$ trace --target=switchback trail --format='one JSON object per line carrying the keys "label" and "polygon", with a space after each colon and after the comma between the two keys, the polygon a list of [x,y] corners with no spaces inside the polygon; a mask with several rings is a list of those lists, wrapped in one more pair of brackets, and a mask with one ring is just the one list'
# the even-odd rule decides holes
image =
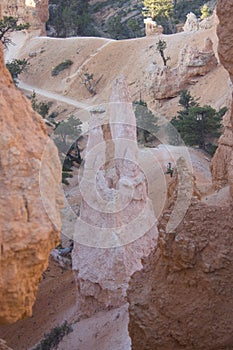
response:
{"label": "switchback trail", "polygon": [[29,85],[21,81],[19,81],[18,87],[23,90],[32,92],[35,91],[35,93],[41,96],[68,104],[81,109],[85,109],[86,110],[91,108],[91,106],[77,101],[73,99],[66,97],[60,94],[58,94],[45,90],[32,86]]}

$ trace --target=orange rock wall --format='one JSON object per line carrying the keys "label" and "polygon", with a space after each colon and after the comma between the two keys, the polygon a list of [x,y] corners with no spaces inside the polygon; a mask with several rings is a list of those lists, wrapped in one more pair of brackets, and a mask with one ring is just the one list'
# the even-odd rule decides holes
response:
{"label": "orange rock wall", "polygon": [[233,283],[233,272],[231,262],[233,255],[233,243],[232,234],[233,230],[232,207],[224,208],[200,204],[197,200],[193,200],[185,218],[174,233],[160,233],[158,244],[158,250],[153,252],[144,262],[143,270],[133,275],[128,293],[130,316],[129,330],[132,341],[133,350],[149,350],[153,349],[160,350],[208,350],[231,349],[233,345],[232,333],[233,329],[232,297]]}
{"label": "orange rock wall", "polygon": [[0,128],[1,132],[0,145],[0,163],[1,167],[0,178],[0,296],[1,303],[0,314],[0,324],[15,322],[22,317],[31,315],[33,304],[35,300],[37,288],[43,272],[47,267],[50,250],[58,243],[61,224],[59,210],[62,204],[62,199],[60,186],[61,176],[61,167],[56,148],[47,135],[45,126],[41,117],[32,110],[30,103],[14,85],[9,73],[4,66],[2,49],[0,46]]}
{"label": "orange rock wall", "polygon": [[[229,183],[231,190],[231,194],[233,195],[233,124],[233,106],[232,101],[229,104],[225,123],[226,125],[225,131],[220,139],[219,143],[219,147],[213,159],[212,164],[212,174],[214,183],[216,187],[221,187]],[[233,83],[233,52],[232,39],[233,21],[232,23],[233,10],[232,3],[226,0],[219,0],[217,3],[217,13],[219,20],[219,24],[217,28],[217,33],[219,38],[219,42],[218,51],[220,60],[224,67],[229,71],[230,78]]]}

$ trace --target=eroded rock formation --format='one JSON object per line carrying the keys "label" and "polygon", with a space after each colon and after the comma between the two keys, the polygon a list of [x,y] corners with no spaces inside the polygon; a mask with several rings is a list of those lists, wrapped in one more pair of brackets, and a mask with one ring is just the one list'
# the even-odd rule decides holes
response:
{"label": "eroded rock formation", "polygon": [[215,68],[217,65],[217,60],[214,53],[213,48],[213,44],[210,38],[207,37],[205,41],[205,46],[201,51],[196,47],[191,46],[187,44],[181,51],[179,56],[179,60],[177,66],[172,69],[166,66],[153,66],[148,69],[147,74],[148,87],[150,91],[150,95],[154,98],[159,100],[173,97],[178,95],[181,90],[187,87],[187,85],[191,84],[196,77],[205,75]]}
{"label": "eroded rock formation", "polygon": [[48,0],[0,0],[0,17],[5,16],[11,16],[19,18],[19,22],[30,23],[30,30],[40,30],[42,35],[46,35],[46,30],[45,25],[48,20],[49,16],[48,9]]}
{"label": "eroded rock formation", "polygon": [[[195,184],[192,179],[192,174],[185,170],[185,165],[177,161],[177,168],[182,168],[182,185],[179,190],[179,182],[176,175],[168,189],[168,200],[162,216],[159,222],[159,228],[158,249],[153,251],[144,261],[142,271],[136,272],[131,279],[128,294],[130,317],[129,330],[134,350],[141,349],[175,350],[184,349],[188,350],[230,349],[233,343],[231,334],[233,330],[232,324],[233,316],[231,310],[233,305],[231,296],[233,284],[231,260],[233,255],[233,244],[232,233],[233,227],[232,204],[218,206],[218,201],[214,200],[215,205],[207,205],[200,202],[198,194],[195,190]],[[183,192],[182,199],[186,196],[186,188],[188,182],[193,183],[193,196],[188,211],[177,227],[173,230],[168,229],[168,223],[174,210],[179,192]]]}
{"label": "eroded rock formation", "polygon": [[188,13],[186,17],[187,17],[184,27],[183,26],[184,31],[191,32],[199,30],[199,23],[197,18],[195,14],[191,12],[189,13]]}
{"label": "eroded rock formation", "polygon": [[130,306],[130,324],[129,328],[134,350],[140,349],[175,350],[181,349],[194,350],[220,349],[223,345],[225,350],[232,345],[233,318],[232,311],[233,304],[231,295],[233,283],[231,261],[233,254],[232,232],[233,228],[232,207],[223,208],[215,206],[206,206],[193,199],[186,216],[174,233],[164,233],[160,231],[158,243],[159,249],[155,251],[145,260],[142,272],[135,273],[130,284],[129,298]]}
{"label": "eroded rock formation", "polygon": [[211,28],[216,25],[216,14],[214,10],[214,14],[211,16],[206,18],[201,21],[199,20],[198,19],[195,14],[191,12],[187,14],[187,18],[184,26],[183,29],[186,32],[194,32],[200,30],[205,30]]}
{"label": "eroded rock formation", "polygon": [[150,18],[146,18],[144,21],[145,27],[146,36],[154,35],[156,34],[158,35],[163,33],[163,28],[162,26],[157,24],[157,23]]}
{"label": "eroded rock formation", "polygon": [[[225,125],[225,131],[219,141],[219,146],[217,151],[212,162],[212,174],[214,183],[217,188],[222,187],[229,183],[230,185],[232,196],[233,194],[233,123],[233,104],[231,100],[228,106],[228,111],[226,116]],[[217,6],[217,14],[219,18],[219,24],[217,28],[217,32],[219,39],[219,45],[218,49],[219,55],[220,60],[223,65],[228,71],[230,76],[231,82],[233,82],[233,63],[232,59],[233,55],[233,48],[231,44],[231,37],[233,26],[231,19],[233,14],[233,9],[230,3],[223,0],[219,0]],[[231,90],[232,90],[232,85],[230,86]]]}
{"label": "eroded rock formation", "polygon": [[[142,270],[135,273],[131,279],[128,294],[130,317],[129,328],[133,350],[177,350],[181,349],[194,350],[207,350],[232,349],[233,345],[233,317],[232,308],[233,272],[232,268],[233,250],[233,219],[232,210],[233,204],[231,195],[224,199],[218,200],[221,196],[221,191],[215,193],[201,201],[196,194],[193,198],[186,214],[177,227],[172,231],[167,230],[167,222],[171,215],[176,198],[178,187],[176,178],[167,191],[169,198],[167,207],[160,221],[159,228],[158,248],[151,253],[144,261]],[[214,183],[223,186],[229,184],[233,195],[232,126],[232,113],[228,112],[228,126],[220,141],[220,145],[212,163],[212,172],[214,176]],[[222,62],[229,70],[232,79],[233,64],[232,57],[232,46],[230,42],[230,37],[233,27],[231,19],[233,14],[233,9],[227,0],[219,0],[217,7],[220,24],[218,28],[220,57]],[[230,190],[226,187],[225,195]]]}
{"label": "eroded rock formation", "polygon": [[136,133],[135,118],[127,88],[123,80],[118,79],[113,87],[112,100],[109,108],[101,121],[96,112],[92,119],[90,128],[82,180],[79,185],[83,197],[80,210],[80,217],[76,225],[74,237],[75,243],[72,256],[73,266],[78,288],[77,302],[79,307],[80,316],[89,316],[98,310],[117,307],[126,302],[126,292],[130,276],[142,267],[142,259],[147,256],[155,245],[157,236],[156,221],[151,203],[147,195],[147,187],[145,175],[139,166],[137,158],[138,150],[136,140]]}
{"label": "eroded rock formation", "polygon": [[37,289],[42,273],[47,266],[50,251],[58,242],[60,227],[60,218],[59,209],[62,203],[62,199],[60,187],[61,175],[61,167],[56,148],[47,135],[45,126],[41,117],[33,111],[29,102],[14,85],[9,73],[4,66],[3,55],[1,50],[0,55],[0,124],[1,128],[0,149],[1,170],[0,177],[0,202],[1,206],[0,219],[0,298],[1,302],[0,317],[0,323],[14,322],[23,317],[31,315]]}

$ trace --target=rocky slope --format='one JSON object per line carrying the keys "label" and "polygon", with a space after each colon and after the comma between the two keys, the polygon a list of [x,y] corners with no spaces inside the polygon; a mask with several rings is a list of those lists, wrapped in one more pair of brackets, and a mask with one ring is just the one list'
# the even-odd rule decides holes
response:
{"label": "rocky slope", "polygon": [[[180,349],[195,350],[204,350],[232,349],[233,344],[232,333],[232,290],[233,286],[232,273],[233,242],[232,235],[233,224],[232,209],[232,198],[229,193],[229,187],[224,188],[228,193],[229,201],[218,201],[221,192],[212,195],[216,200],[199,200],[197,196],[193,197],[191,204],[184,218],[172,232],[168,230],[166,215],[170,218],[173,208],[170,204],[176,200],[177,190],[177,184],[175,180],[169,191],[170,200],[160,222],[159,229],[158,250],[153,252],[145,261],[142,271],[135,273],[131,281],[128,296],[130,304],[130,320],[129,327],[133,350],[142,349],[147,350],[151,349],[176,350]],[[228,115],[228,127],[220,142],[219,148],[212,162],[212,170],[215,184],[232,186],[232,141],[232,113],[231,108]],[[220,22],[218,29],[219,41],[219,54],[222,61],[232,75],[232,49],[230,43],[227,39],[233,29],[231,20],[232,12],[227,1],[223,0],[218,2],[217,11]],[[223,142],[227,138],[229,142]]]}
{"label": "rocky slope", "polygon": [[[140,95],[148,104],[157,115],[161,115],[169,119],[173,117],[179,107],[177,93],[184,87],[188,89],[195,98],[199,98],[200,105],[209,104],[218,109],[226,104],[226,97],[228,89],[228,77],[226,72],[219,63],[216,67],[217,49],[216,21],[213,21],[212,27],[205,30],[183,32],[173,35],[157,35],[138,39],[117,41],[100,38],[71,38],[67,39],[36,38],[26,41],[20,52],[20,57],[29,58],[30,64],[27,71],[21,75],[21,79],[29,85],[58,93],[85,103],[89,105],[94,105],[109,101],[112,83],[115,78],[121,73],[125,76],[133,100],[139,100]],[[156,51],[155,44],[161,38],[167,42],[166,56],[170,56],[168,67],[164,69],[160,55]],[[96,95],[92,96],[87,90],[83,82],[83,76],[86,71],[94,75],[94,81],[100,80],[96,87]],[[61,72],[58,76],[52,77],[51,72],[53,68],[67,59],[73,60],[73,64],[67,69]],[[213,43],[213,52],[210,45],[206,51],[205,44],[210,39]],[[58,43],[64,48],[54,55]],[[163,91],[158,92],[157,84]],[[177,67],[182,61],[182,68]],[[164,89],[167,85],[170,89]]]}
{"label": "rocky slope", "polygon": [[0,323],[13,322],[32,313],[32,307],[35,301],[37,288],[43,272],[47,266],[50,251],[58,241],[61,224],[59,212],[62,202],[62,197],[60,187],[60,177],[61,169],[56,148],[47,135],[45,126],[40,117],[33,111],[29,102],[14,85],[9,73],[6,69],[3,60],[3,54],[1,49],[0,56],[0,120],[1,138],[0,142],[1,170],[0,202],[1,206],[0,221],[1,225],[0,238],[1,249],[0,260],[0,296],[1,302]]}

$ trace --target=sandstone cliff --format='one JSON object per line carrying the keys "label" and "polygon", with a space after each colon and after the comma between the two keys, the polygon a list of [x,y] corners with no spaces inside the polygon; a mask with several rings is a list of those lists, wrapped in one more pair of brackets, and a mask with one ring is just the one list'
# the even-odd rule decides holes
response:
{"label": "sandstone cliff", "polygon": [[0,257],[0,298],[1,302],[0,323],[14,322],[27,315],[31,315],[37,289],[42,273],[47,266],[50,250],[57,244],[61,225],[59,212],[62,202],[60,186],[61,175],[61,168],[56,148],[47,135],[45,126],[40,116],[33,111],[29,102],[14,85],[9,73],[4,66],[2,50],[0,56],[0,125],[1,129],[0,150],[1,157],[0,190],[0,202],[1,206],[0,221],[0,242],[1,246]]}
{"label": "sandstone cliff", "polygon": [[[231,188],[231,192],[233,196],[233,192],[233,122],[233,105],[231,100],[228,106],[228,111],[225,122],[226,128],[224,134],[219,141],[219,146],[217,151],[212,162],[212,174],[214,183],[216,187],[221,187],[229,183]],[[233,82],[233,61],[232,63],[233,48],[231,44],[231,37],[233,26],[231,18],[233,14],[233,9],[230,3],[223,0],[219,0],[217,7],[217,14],[219,18],[219,24],[217,29],[217,33],[219,38],[219,49],[218,47],[220,61],[223,65],[228,71],[230,76],[231,82]],[[230,88],[232,91],[232,84]]]}
{"label": "sandstone cliff", "polygon": [[158,244],[159,248],[157,252],[155,250],[146,261],[142,271],[135,273],[130,284],[129,298],[130,306],[130,322],[129,329],[134,349],[143,349],[172,350],[185,349],[189,350],[231,349],[233,344],[232,335],[233,328],[232,323],[233,318],[232,311],[232,288],[233,284],[231,260],[233,255],[233,243],[232,236],[233,224],[231,207],[224,208],[200,204],[197,200],[193,200],[185,217],[174,233],[160,233]]}
{"label": "sandstone cliff", "polygon": [[233,343],[231,334],[233,330],[232,323],[233,316],[231,311],[232,305],[232,300],[231,296],[233,283],[231,262],[233,254],[233,245],[232,232],[233,228],[232,203],[222,203],[218,207],[218,199],[207,205],[200,201],[198,193],[195,189],[195,182],[192,186],[194,190],[190,206],[184,218],[175,229],[169,231],[169,221],[176,205],[179,192],[182,192],[183,202],[187,196],[186,183],[192,183],[192,174],[185,170],[185,165],[178,160],[177,169],[182,165],[183,171],[182,180],[185,186],[179,187],[179,178],[177,174],[168,188],[168,200],[158,226],[159,230],[158,249],[153,251],[144,261],[142,271],[135,273],[131,279],[128,294],[130,318],[129,330],[134,350],[140,349],[175,350],[183,349],[192,350],[206,350],[231,349]]}
{"label": "sandstone cliff", "polygon": [[[232,349],[233,345],[232,333],[233,329],[232,299],[233,281],[232,277],[233,237],[232,197],[227,201],[218,202],[218,198],[212,201],[198,199],[198,195],[193,196],[188,210],[185,216],[178,226],[172,231],[168,230],[167,219],[171,215],[179,186],[176,178],[167,192],[169,197],[166,209],[160,221],[159,230],[158,249],[153,251],[144,261],[142,271],[135,273],[131,279],[128,294],[130,317],[129,330],[132,341],[133,349],[148,350],[177,350],[181,349],[194,350],[207,350]],[[229,183],[232,195],[232,173],[232,113],[230,108],[226,122],[227,126],[224,134],[221,138],[219,147],[212,163],[212,172],[215,185],[221,187]],[[219,41],[219,55],[222,62],[229,71],[232,79],[233,66],[232,59],[232,49],[230,37],[233,28],[231,19],[233,14],[231,6],[226,0],[219,0],[217,10],[220,22],[218,29]]]}

